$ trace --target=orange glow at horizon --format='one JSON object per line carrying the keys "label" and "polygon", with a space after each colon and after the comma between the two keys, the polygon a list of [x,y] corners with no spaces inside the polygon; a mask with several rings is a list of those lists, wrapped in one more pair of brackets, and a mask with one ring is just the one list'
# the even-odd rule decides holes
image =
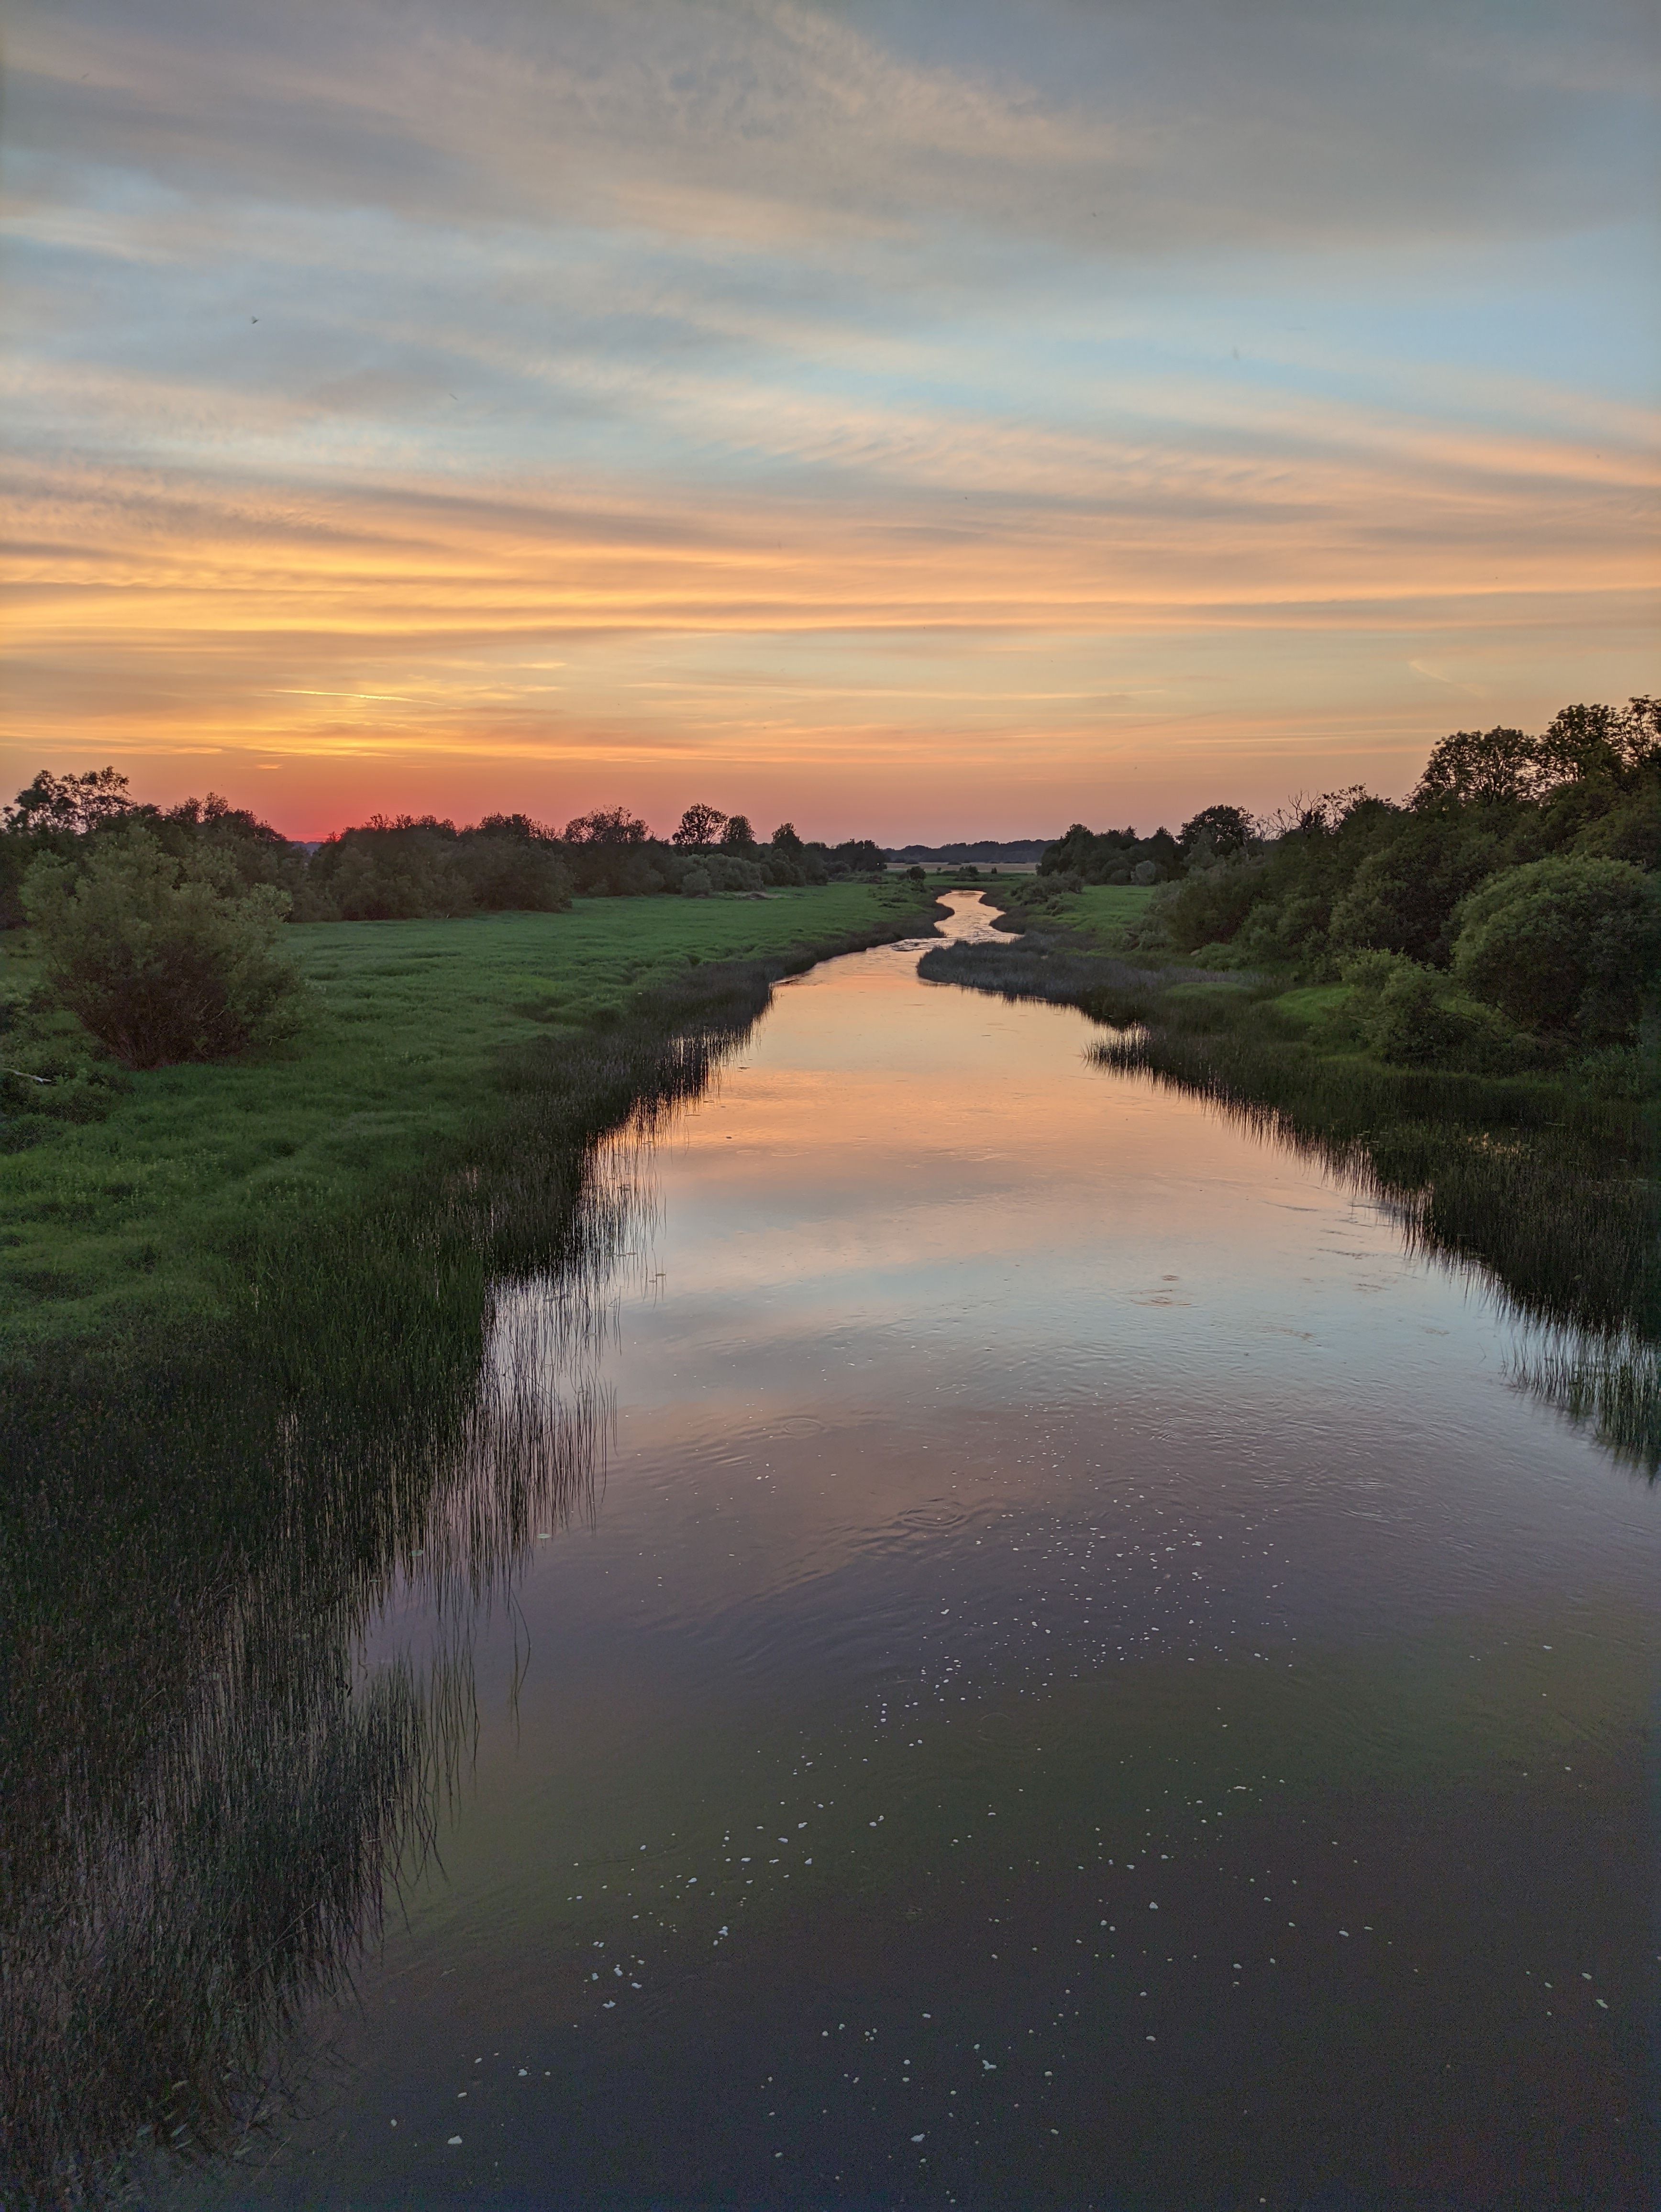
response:
{"label": "orange glow at horizon", "polygon": [[[1104,543],[1098,522],[1035,506],[1019,532],[953,529],[925,493],[903,535],[856,512],[702,513],[695,498],[649,512],[592,489],[566,520],[522,487],[458,498],[442,487],[189,486],[130,470],[100,480],[40,471],[15,499],[8,586],[29,611],[30,654],[13,665],[12,701],[32,694],[35,744],[64,768],[111,758],[167,799],[207,780],[263,808],[275,774],[289,834],[321,836],[368,810],[509,806],[568,814],[618,796],[670,815],[707,787],[736,811],[833,811],[828,834],[923,835],[939,811],[942,757],[985,790],[976,822],[937,833],[999,835],[1007,804],[1039,809],[1046,830],[1132,773],[1150,796],[1149,754],[1180,762],[1167,811],[1228,789],[1267,805],[1338,750],[1399,786],[1444,726],[1518,716],[1524,705],[1489,671],[1549,637],[1641,638],[1650,579],[1640,551],[1605,526],[1640,463],[1577,478],[1567,449],[1535,450],[1533,473],[1471,441],[1457,485],[1320,456],[1243,513],[1187,532],[1153,514]],[[1219,706],[1205,659],[1254,670],[1299,637],[1340,659],[1367,655],[1406,674],[1405,698],[1339,708],[1263,676],[1232,706]],[[1479,494],[1516,519],[1474,584],[1456,510]],[[1451,652],[1463,683],[1408,667]],[[1394,530],[1382,555],[1345,517]],[[874,795],[837,799],[850,775]],[[1561,702],[1534,684],[1536,715]]]}

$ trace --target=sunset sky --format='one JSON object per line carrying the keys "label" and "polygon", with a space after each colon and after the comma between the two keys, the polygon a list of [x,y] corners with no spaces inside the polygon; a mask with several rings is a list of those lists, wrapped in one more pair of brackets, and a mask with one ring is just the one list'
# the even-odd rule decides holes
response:
{"label": "sunset sky", "polygon": [[22,0],[8,11],[3,125],[7,628],[0,795],[35,772],[115,763],[146,799],[216,788],[305,836],[381,809],[567,816],[620,800],[664,829],[695,799],[829,837],[1016,836],[1163,818],[1361,781],[1396,795],[1447,728],[1543,721],[1563,702],[1661,688],[1655,641],[1658,210],[1653,10],[1604,0]]}

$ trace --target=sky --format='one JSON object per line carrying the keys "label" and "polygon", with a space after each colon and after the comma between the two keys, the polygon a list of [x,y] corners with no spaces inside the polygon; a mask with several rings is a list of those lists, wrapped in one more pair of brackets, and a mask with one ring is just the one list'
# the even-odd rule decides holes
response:
{"label": "sky", "polygon": [[115,764],[147,799],[218,789],[299,836],[320,836],[374,810],[569,816],[621,802],[666,830],[695,799],[818,836],[940,840],[1179,820],[1219,799],[1257,808],[1354,781],[1398,796],[1447,729],[1543,724],[1561,703],[1656,690],[1660,31],[1642,0],[11,0],[0,112],[0,328],[6,593],[0,792],[35,773]]}

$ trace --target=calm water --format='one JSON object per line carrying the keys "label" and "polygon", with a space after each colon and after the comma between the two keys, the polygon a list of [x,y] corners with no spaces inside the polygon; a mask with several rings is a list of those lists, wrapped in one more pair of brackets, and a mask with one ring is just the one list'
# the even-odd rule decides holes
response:
{"label": "calm water", "polygon": [[[624,1249],[598,1288],[506,1287],[493,1329],[494,1428],[368,1638],[361,1679],[470,1640],[472,1698],[437,1844],[345,2002],[308,2021],[284,2069],[297,2100],[232,2171],[155,2185],[170,2205],[1640,2207],[1654,2203],[1654,1752],[1661,1499],[1506,1379],[1513,1335],[1495,1297],[1404,1251],[1393,1221],[1199,1101],[1087,1065],[1082,1018],[921,984],[914,945],[837,961],[788,986],[715,1090],[656,1139],[618,1140],[598,1177]],[[559,1407],[582,1460],[571,1512],[539,1508],[509,1571],[436,1601],[429,1559],[462,1563],[520,1437]]]}

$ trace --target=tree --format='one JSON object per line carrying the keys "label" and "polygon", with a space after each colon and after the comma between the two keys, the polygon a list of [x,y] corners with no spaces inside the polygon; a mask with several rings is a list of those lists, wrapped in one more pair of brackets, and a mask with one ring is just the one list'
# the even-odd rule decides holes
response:
{"label": "tree", "polygon": [[1490,802],[1520,803],[1532,793],[1539,763],[1537,742],[1518,729],[1497,726],[1486,732],[1453,732],[1435,744],[1409,804],[1420,811],[1450,802],[1458,805]]}
{"label": "tree", "polygon": [[522,813],[504,814],[496,813],[482,817],[474,828],[477,835],[518,838],[532,843],[551,845],[558,842],[557,831]]}
{"label": "tree", "polygon": [[1324,793],[1311,799],[1300,795],[1292,800],[1273,825],[1283,835],[1297,834],[1307,839],[1335,836],[1354,816],[1365,810],[1384,805],[1360,784]]}
{"label": "tree", "polygon": [[1661,701],[1636,696],[1621,710],[1603,704],[1575,704],[1561,709],[1537,744],[1539,787],[1543,793],[1565,784],[1585,781],[1629,789],[1645,771],[1661,763]]}
{"label": "tree", "polygon": [[830,850],[830,860],[833,868],[846,873],[867,873],[880,876],[885,873],[886,863],[882,849],[871,839],[849,839],[839,843]]}
{"label": "tree", "polygon": [[720,841],[722,850],[745,854],[753,852],[757,842],[750,819],[742,814],[735,814],[727,818]]}
{"label": "tree", "polygon": [[620,806],[607,810],[600,810],[576,817],[566,824],[564,840],[571,844],[630,848],[645,844],[650,835],[647,823]]}
{"label": "tree", "polygon": [[495,817],[505,824],[501,829],[483,824],[459,838],[453,864],[470,891],[473,904],[482,911],[553,912],[569,908],[572,882],[547,840],[519,835],[511,825],[515,817]]}
{"label": "tree", "polygon": [[1333,902],[1329,928],[1330,943],[1336,950],[1377,950],[1404,955],[1415,961],[1445,968],[1451,951],[1452,918],[1462,899],[1494,869],[1503,855],[1500,840],[1478,816],[1475,820],[1457,810],[1396,817],[1388,838],[1361,859],[1345,891]]}
{"label": "tree", "polygon": [[1185,863],[1228,858],[1246,852],[1255,834],[1254,818],[1243,809],[1223,803],[1207,806],[1183,825],[1177,840],[1178,852]]}
{"label": "tree", "polygon": [[670,840],[677,848],[707,850],[715,841],[717,834],[729,818],[723,811],[710,805],[700,803],[688,806]]}
{"label": "tree", "polygon": [[1653,878],[1624,860],[1575,855],[1549,859],[1500,871],[1473,891],[1460,908],[1453,954],[1454,975],[1471,994],[1526,1028],[1585,1045],[1623,1042],[1633,1036],[1661,969],[1661,900]]}
{"label": "tree", "polygon": [[24,884],[24,903],[36,932],[48,991],[125,1065],[134,1069],[219,1058],[284,1031],[291,1024],[300,977],[272,949],[289,904],[286,893],[267,884],[244,889],[226,854],[205,848],[180,860],[167,853],[149,830],[136,824],[102,836],[82,865],[50,853],[37,859]]}
{"label": "tree", "polygon": [[0,826],[6,833],[37,834],[45,831],[58,831],[78,836],[115,822],[132,811],[127,778],[109,767],[59,778],[44,769],[4,811]]}

